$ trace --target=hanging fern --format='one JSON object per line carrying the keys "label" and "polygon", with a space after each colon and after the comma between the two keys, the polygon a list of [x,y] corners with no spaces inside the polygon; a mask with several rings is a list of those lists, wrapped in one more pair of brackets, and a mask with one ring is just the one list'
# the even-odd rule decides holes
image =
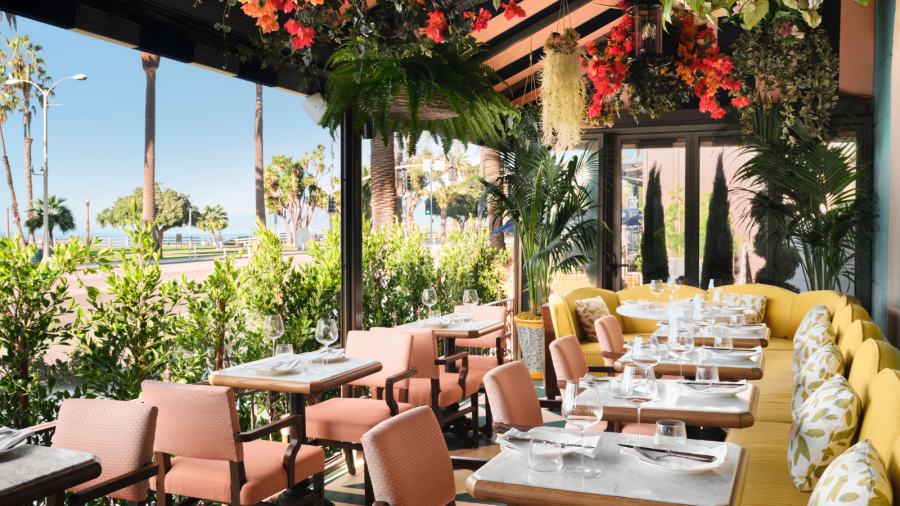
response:
{"label": "hanging fern", "polygon": [[[323,123],[334,135],[345,112],[352,111],[355,130],[360,133],[364,124],[371,123],[375,131],[387,139],[396,134],[401,138],[410,137],[410,152],[415,152],[416,143],[423,132],[429,131],[448,151],[451,141],[498,143],[508,128],[510,120],[519,116],[518,110],[502,95],[493,90],[493,85],[501,80],[489,66],[472,61],[473,51],[461,56],[446,44],[438,44],[429,55],[414,55],[396,58],[381,55],[365,40],[345,42],[332,56],[328,65],[335,68],[326,85],[325,97],[327,105]],[[458,117],[426,121],[420,118],[421,105],[432,102],[438,92]],[[395,119],[390,117],[392,105],[400,92],[406,93],[409,119]]]}

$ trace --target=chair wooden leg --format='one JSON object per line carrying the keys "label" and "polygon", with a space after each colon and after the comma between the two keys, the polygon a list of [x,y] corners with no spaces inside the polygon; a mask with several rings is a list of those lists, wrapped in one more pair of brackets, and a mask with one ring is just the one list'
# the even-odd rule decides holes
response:
{"label": "chair wooden leg", "polygon": [[58,493],[47,497],[46,500],[46,506],[64,506],[65,492],[66,491],[62,491]]}
{"label": "chair wooden leg", "polygon": [[473,440],[474,448],[479,448],[480,433],[479,420],[479,415],[478,392],[476,391],[470,398],[473,407],[472,420],[472,428]]}
{"label": "chair wooden leg", "polygon": [[355,463],[353,455],[353,450],[349,449],[342,449],[345,459],[347,468],[350,475],[355,476],[356,472]]}
{"label": "chair wooden leg", "polygon": [[315,506],[325,506],[325,492],[324,471],[313,475],[313,490],[318,496],[315,502],[314,501]]}
{"label": "chair wooden leg", "polygon": [[368,468],[366,464],[364,458],[364,487],[365,505],[372,505],[375,501],[374,492],[372,486]]}
{"label": "chair wooden leg", "polygon": [[489,400],[489,396],[484,392],[485,404],[485,411],[487,434],[488,439],[492,438],[493,419]]}

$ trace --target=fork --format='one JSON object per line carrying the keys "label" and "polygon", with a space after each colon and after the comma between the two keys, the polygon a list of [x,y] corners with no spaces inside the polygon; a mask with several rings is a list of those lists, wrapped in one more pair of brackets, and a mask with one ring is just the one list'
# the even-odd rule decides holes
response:
{"label": "fork", "polygon": [[658,456],[650,455],[640,448],[636,446],[632,448],[639,454],[644,457],[653,461],[657,461],[667,457],[678,457],[696,461],[701,462],[708,463],[712,461],[704,459],[682,455],[673,454],[665,453]]}

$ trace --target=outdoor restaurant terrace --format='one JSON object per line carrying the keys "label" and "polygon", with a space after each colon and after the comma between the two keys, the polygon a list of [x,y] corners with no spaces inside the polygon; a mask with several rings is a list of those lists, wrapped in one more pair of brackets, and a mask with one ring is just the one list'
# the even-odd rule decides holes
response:
{"label": "outdoor restaurant terrace", "polygon": [[[898,152],[900,108],[892,108],[896,28],[900,22],[893,0],[550,1],[375,0],[0,0],[2,14],[35,21],[140,51],[147,82],[145,174],[153,173],[156,71],[161,57],[257,84],[256,142],[262,143],[262,86],[293,94],[314,123],[335,138],[332,172],[327,172],[324,147],[299,161],[276,159],[263,173],[262,148],[257,148],[257,226],[252,237],[223,241],[214,208],[197,218],[212,235],[209,275],[200,281],[166,281],[165,242],[153,190],[122,204],[125,247],[109,250],[88,238],[53,238],[45,189],[42,239],[10,233],[0,242],[0,387],[0,506],[254,504],[437,506],[455,504],[676,506],[900,505],[900,221]],[[4,94],[40,91],[32,75],[4,62]],[[316,235],[298,216],[327,211],[331,228]],[[285,239],[264,220],[272,212],[286,221]],[[427,233],[415,225],[414,212],[424,205],[430,224]],[[196,225],[189,202],[181,224]],[[89,284],[87,275],[103,277],[104,290]],[[74,288],[87,292],[75,305]]]}

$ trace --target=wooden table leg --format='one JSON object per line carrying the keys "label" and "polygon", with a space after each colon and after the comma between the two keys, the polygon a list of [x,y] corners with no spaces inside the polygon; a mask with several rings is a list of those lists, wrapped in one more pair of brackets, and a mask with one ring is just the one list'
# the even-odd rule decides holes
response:
{"label": "wooden table leg", "polygon": [[[303,445],[306,441],[306,426],[305,407],[306,403],[305,394],[295,393],[289,393],[290,414],[300,415],[302,419],[298,435],[295,427],[291,427],[290,440],[299,439]],[[287,489],[272,502],[275,504],[289,504],[303,497],[312,493],[309,489],[310,481],[308,477],[296,483],[293,487]]]}

